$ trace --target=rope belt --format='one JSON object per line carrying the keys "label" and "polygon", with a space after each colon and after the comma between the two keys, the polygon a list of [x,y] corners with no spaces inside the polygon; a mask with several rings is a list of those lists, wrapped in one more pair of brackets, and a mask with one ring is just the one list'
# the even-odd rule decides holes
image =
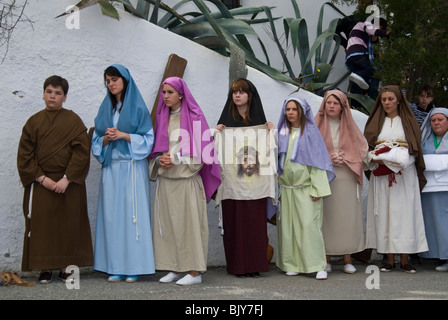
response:
{"label": "rope belt", "polygon": [[138,241],[139,236],[138,223],[138,205],[137,196],[136,175],[136,161],[134,160],[112,160],[112,162],[123,163],[131,163],[131,174],[132,180],[131,184],[132,184],[131,188],[132,192],[132,221],[135,225],[136,231],[136,240]]}
{"label": "rope belt", "polygon": [[[278,192],[278,193],[280,196],[282,192],[282,188],[291,189],[300,189],[308,186],[303,185],[295,186],[293,186],[283,185],[279,185]],[[277,220],[280,221],[281,219],[281,202],[277,200]]]}
{"label": "rope belt", "polygon": [[[29,212],[28,213],[27,217],[30,221],[31,220],[32,212],[32,204],[34,188],[34,183],[31,184],[30,193],[28,207]],[[32,237],[31,236],[31,230],[30,230],[27,235],[28,238]]]}
{"label": "rope belt", "polygon": [[[157,204],[157,212],[156,212],[159,229],[160,236],[162,236],[163,235],[161,222],[160,221],[160,215],[159,210],[160,212],[159,198],[159,194],[158,190],[159,188],[159,184],[160,176],[158,176],[156,180],[156,181],[155,200]],[[164,179],[178,180],[180,178],[168,178],[164,177]],[[197,172],[193,174],[192,175],[190,178],[195,176],[199,174]]]}

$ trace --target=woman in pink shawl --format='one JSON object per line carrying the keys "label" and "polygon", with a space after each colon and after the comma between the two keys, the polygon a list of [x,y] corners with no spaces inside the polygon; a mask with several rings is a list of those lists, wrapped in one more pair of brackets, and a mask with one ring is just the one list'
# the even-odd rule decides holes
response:
{"label": "woman in pink shawl", "polygon": [[353,120],[348,100],[345,94],[338,90],[327,91],[315,119],[326,145],[337,177],[331,183],[331,196],[324,199],[323,212],[323,222],[322,226],[327,260],[327,272],[331,271],[331,256],[343,255],[344,273],[355,273],[356,269],[351,263],[351,254],[364,250],[365,242],[363,228],[362,203],[363,168],[362,163],[364,156],[368,150],[367,142],[361,131]]}
{"label": "woman in pink shawl", "polygon": [[[178,285],[190,285],[202,282],[201,273],[206,271],[207,267],[208,241],[208,225],[206,204],[218,187],[221,180],[219,167],[215,153],[214,142],[208,125],[202,111],[183,80],[177,77],[170,77],[163,82],[159,98],[155,127],[155,142],[151,157],[150,171],[152,180],[156,180],[156,192],[155,197],[153,242],[156,269],[171,271],[159,281],[163,283],[168,283],[177,280]],[[182,278],[182,272],[189,272]]]}

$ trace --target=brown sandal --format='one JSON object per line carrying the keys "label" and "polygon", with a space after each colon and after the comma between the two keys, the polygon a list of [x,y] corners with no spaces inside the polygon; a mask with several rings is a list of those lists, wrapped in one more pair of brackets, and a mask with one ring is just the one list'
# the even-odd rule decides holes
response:
{"label": "brown sandal", "polygon": [[11,272],[2,272],[4,273],[0,273],[0,278],[2,281],[2,285],[5,286],[11,285],[26,286],[34,286],[36,282],[27,282],[21,279],[19,275],[15,273]]}

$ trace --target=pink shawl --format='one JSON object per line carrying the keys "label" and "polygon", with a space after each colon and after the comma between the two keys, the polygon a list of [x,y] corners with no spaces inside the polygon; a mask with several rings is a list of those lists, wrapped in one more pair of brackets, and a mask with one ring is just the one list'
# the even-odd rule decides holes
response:
{"label": "pink shawl", "polygon": [[363,134],[354,121],[351,113],[351,109],[347,98],[345,94],[338,90],[331,90],[326,92],[319,110],[315,118],[315,121],[323,137],[329,153],[331,155],[334,151],[332,138],[328,120],[325,110],[326,101],[330,95],[334,95],[340,100],[342,109],[339,133],[339,150],[343,155],[343,160],[347,165],[357,176],[357,182],[361,187],[363,184],[363,170],[362,163],[365,152],[367,148],[367,142]]}

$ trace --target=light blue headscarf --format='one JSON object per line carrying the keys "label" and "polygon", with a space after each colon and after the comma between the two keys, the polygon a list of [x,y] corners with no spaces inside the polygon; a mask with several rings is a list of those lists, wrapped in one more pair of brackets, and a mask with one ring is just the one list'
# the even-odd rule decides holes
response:
{"label": "light blue headscarf", "polygon": [[[116,68],[127,82],[127,87],[117,126],[118,130],[127,133],[145,135],[152,127],[152,123],[150,114],[138,88],[127,68],[121,65],[115,64],[111,66]],[[107,90],[107,94],[102,103],[95,119],[95,131],[98,136],[104,136],[107,128],[113,128],[113,107],[109,90]],[[108,166],[111,162],[112,149],[116,148],[123,153],[129,153],[128,143],[124,139],[110,142],[104,158],[103,167]]]}
{"label": "light blue headscarf", "polygon": [[[423,122],[421,127],[422,131],[422,146],[426,143],[428,139],[431,139],[430,143],[433,143],[433,131],[431,125],[431,117],[435,114],[442,114],[446,116],[448,119],[448,109],[446,108],[442,108],[438,107],[440,108],[435,108],[431,110]],[[435,151],[436,154],[448,154],[448,134],[445,134],[441,141],[439,146]]]}

